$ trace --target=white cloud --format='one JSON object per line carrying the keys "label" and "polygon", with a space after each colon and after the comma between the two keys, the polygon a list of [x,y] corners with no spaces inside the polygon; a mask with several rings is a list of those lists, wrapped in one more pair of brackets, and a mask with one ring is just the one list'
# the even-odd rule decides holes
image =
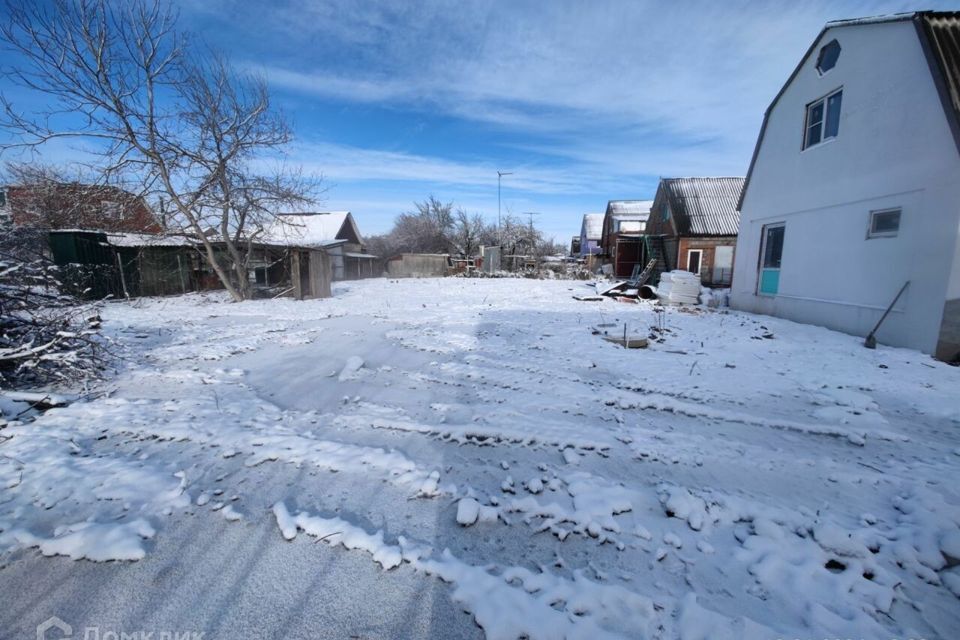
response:
{"label": "white cloud", "polygon": [[256,63],[274,86],[304,94],[348,102],[410,108],[496,125],[504,134],[536,135],[541,142],[521,141],[524,149],[583,164],[572,174],[596,169],[619,175],[662,175],[680,173],[744,173],[764,110],[820,28],[829,19],[904,10],[903,0],[839,4],[825,0],[807,3],[683,2],[512,3],[466,2],[420,2],[407,5],[390,1],[337,3],[297,0],[272,11],[265,26],[300,54],[282,60],[278,57]]}
{"label": "white cloud", "polygon": [[906,0],[751,2],[745,0],[546,2],[347,0],[286,0],[252,17],[237,0],[212,1],[183,8],[212,16],[231,29],[247,30],[233,56],[264,72],[273,86],[293,93],[300,107],[320,98],[336,104],[419,111],[428,121],[433,115],[468,120],[509,150],[502,157],[529,156],[530,160],[507,167],[495,152],[470,160],[450,159],[445,148],[411,153],[389,130],[380,130],[379,141],[358,146],[315,142],[312,131],[302,131],[292,159],[325,174],[333,187],[329,199],[368,206],[375,220],[386,219],[432,191],[476,210],[495,211],[496,168],[511,170],[511,206],[547,211],[547,218],[577,217],[569,226],[578,227],[582,211],[601,209],[607,197],[650,197],[658,175],[742,175],[746,170],[764,110],[827,20],[910,10]]}

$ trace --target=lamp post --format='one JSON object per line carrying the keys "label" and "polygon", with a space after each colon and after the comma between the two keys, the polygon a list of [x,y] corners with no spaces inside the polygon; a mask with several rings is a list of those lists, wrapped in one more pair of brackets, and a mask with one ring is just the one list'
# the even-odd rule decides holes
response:
{"label": "lamp post", "polygon": [[498,179],[498,223],[497,227],[498,235],[498,245],[502,247],[501,215],[501,180],[504,175],[513,175],[513,172],[504,172],[499,170],[497,171]]}

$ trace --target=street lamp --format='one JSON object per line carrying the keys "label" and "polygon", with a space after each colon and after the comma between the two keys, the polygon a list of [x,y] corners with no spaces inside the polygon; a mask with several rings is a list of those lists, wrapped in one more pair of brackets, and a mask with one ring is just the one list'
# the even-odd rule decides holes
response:
{"label": "street lamp", "polygon": [[497,227],[498,235],[498,245],[502,247],[501,215],[501,178],[506,175],[513,175],[513,172],[504,172],[497,169],[498,181],[498,223]]}

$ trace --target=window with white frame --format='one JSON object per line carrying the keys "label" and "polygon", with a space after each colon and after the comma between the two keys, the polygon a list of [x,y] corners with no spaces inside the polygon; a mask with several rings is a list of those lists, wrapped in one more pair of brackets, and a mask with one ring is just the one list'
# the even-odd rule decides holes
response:
{"label": "window with white frame", "polygon": [[123,208],[119,202],[104,200],[101,204],[103,213],[106,218],[119,220],[123,220],[125,216]]}
{"label": "window with white frame", "polygon": [[809,148],[830,139],[834,138],[838,135],[842,98],[842,88],[824,97],[809,104],[806,109],[804,149]]}
{"label": "window with white frame", "polygon": [[689,250],[687,256],[687,270],[692,273],[697,274],[701,274],[702,258],[703,251],[698,249],[696,250]]}
{"label": "window with white frame", "polygon": [[870,221],[868,233],[868,238],[891,237],[897,236],[900,228],[901,208],[890,209],[871,211],[870,216]]}

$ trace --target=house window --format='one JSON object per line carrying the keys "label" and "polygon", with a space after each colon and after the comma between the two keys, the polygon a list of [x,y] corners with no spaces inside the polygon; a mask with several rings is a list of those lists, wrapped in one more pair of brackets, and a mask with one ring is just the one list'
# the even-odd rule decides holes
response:
{"label": "house window", "polygon": [[103,212],[106,218],[119,220],[123,220],[124,217],[123,208],[118,202],[105,200],[101,202]]}
{"label": "house window", "polygon": [[829,139],[835,138],[838,134],[842,97],[842,88],[808,105],[806,113],[804,148],[809,148]]}
{"label": "house window", "polygon": [[901,211],[898,207],[897,209],[892,209],[873,211],[870,214],[870,224],[868,234],[868,238],[886,237],[894,237],[898,235],[900,225]]}
{"label": "house window", "polygon": [[764,225],[762,233],[762,240],[760,254],[760,270],[758,288],[759,294],[770,295],[777,295],[779,288],[779,281],[785,230],[784,223],[770,225]]}
{"label": "house window", "polygon": [[7,201],[7,191],[4,189],[0,189],[0,208],[6,207]]}
{"label": "house window", "polygon": [[816,67],[819,74],[822,75],[833,68],[837,63],[841,50],[839,43],[834,39],[821,48]]}
{"label": "house window", "polygon": [[670,219],[671,215],[669,204],[665,204],[662,210],[661,215],[662,221],[666,221]]}
{"label": "house window", "polygon": [[695,274],[700,274],[702,259],[702,250],[690,250],[687,255],[688,261],[687,270]]}

